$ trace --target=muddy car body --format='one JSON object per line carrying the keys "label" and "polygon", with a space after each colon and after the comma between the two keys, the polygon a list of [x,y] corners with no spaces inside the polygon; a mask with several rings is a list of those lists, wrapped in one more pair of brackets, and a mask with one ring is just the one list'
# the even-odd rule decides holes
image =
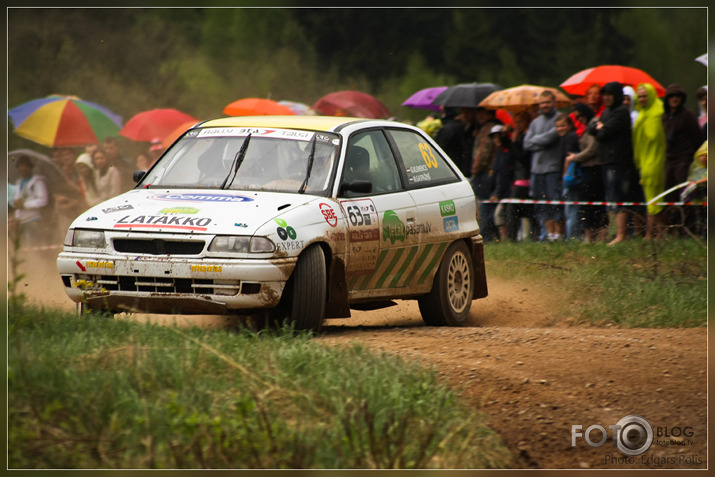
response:
{"label": "muddy car body", "polygon": [[84,308],[110,311],[193,314],[266,314],[278,318],[289,317],[297,328],[319,329],[324,319],[350,317],[350,308],[380,308],[395,299],[418,299],[425,323],[436,325],[457,325],[465,320],[473,299],[487,296],[482,242],[477,221],[476,203],[470,184],[440,148],[420,129],[397,122],[333,117],[269,116],[225,118],[207,121],[190,128],[148,171],[136,174],[137,187],[84,212],[71,225],[57,263],[68,296]]}

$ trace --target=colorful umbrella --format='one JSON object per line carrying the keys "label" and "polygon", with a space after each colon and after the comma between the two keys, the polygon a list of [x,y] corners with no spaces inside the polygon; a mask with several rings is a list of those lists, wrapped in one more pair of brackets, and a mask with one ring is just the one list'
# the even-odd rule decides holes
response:
{"label": "colorful umbrella", "polygon": [[425,109],[435,111],[441,111],[441,106],[437,104],[434,104],[434,100],[443,92],[448,88],[445,86],[438,87],[433,87],[420,90],[413,94],[406,100],[401,105],[416,109]]}
{"label": "colorful umbrella", "polygon": [[98,104],[82,100],[75,96],[51,95],[45,98],[33,100],[9,110],[8,114],[15,128],[14,132],[20,136],[31,140],[39,144],[50,147],[75,147],[99,143],[106,137],[116,135],[122,126],[122,117]]}
{"label": "colorful umbrella", "polygon": [[449,87],[435,98],[434,104],[446,107],[461,107],[476,108],[483,99],[493,92],[502,89],[501,86],[491,83],[467,83],[465,84],[460,84]]}
{"label": "colorful umbrella", "polygon": [[640,69],[626,66],[616,65],[603,65],[583,70],[571,76],[567,80],[560,84],[560,87],[570,94],[580,96],[584,96],[589,87],[593,85],[603,86],[610,82],[618,82],[625,86],[627,85],[636,88],[638,84],[645,83],[651,83],[655,88],[658,96],[661,97],[665,94],[665,88],[648,74]]}
{"label": "colorful umbrella", "polygon": [[183,123],[179,126],[169,134],[165,136],[161,143],[161,149],[167,149],[181,136],[190,128],[196,124],[196,121],[191,121]]}
{"label": "colorful umbrella", "polygon": [[556,97],[556,107],[561,108],[570,106],[571,100],[562,92],[555,88],[526,84],[493,92],[478,104],[481,106],[490,109],[501,109],[514,112],[522,111],[531,109],[534,105],[539,103],[539,97],[542,91],[547,90],[553,92]]}
{"label": "colorful umbrella", "polygon": [[224,108],[224,114],[231,116],[249,116],[272,115],[296,115],[289,107],[284,106],[273,100],[261,98],[244,98],[231,103]]}
{"label": "colorful umbrella", "polygon": [[313,104],[312,109],[321,114],[327,116],[346,116],[377,119],[391,117],[390,111],[375,97],[363,92],[352,90],[344,90],[327,94]]}
{"label": "colorful umbrella", "polygon": [[167,108],[169,109],[157,109],[141,112],[132,117],[121,130],[119,134],[134,141],[147,141],[162,140],[179,126],[187,122],[191,122],[196,123],[198,120],[187,114],[175,109]]}
{"label": "colorful umbrella", "polygon": [[303,103],[285,100],[282,100],[277,103],[290,109],[297,115],[314,115],[315,113],[310,107],[309,105]]}

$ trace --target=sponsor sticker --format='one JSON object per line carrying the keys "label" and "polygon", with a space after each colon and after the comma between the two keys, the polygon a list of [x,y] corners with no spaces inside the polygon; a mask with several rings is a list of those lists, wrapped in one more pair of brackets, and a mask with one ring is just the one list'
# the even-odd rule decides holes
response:
{"label": "sponsor sticker", "polygon": [[212,219],[207,217],[199,217],[169,216],[165,215],[161,216],[143,216],[145,215],[133,216],[128,215],[123,217],[114,224],[113,228],[154,228],[207,231],[207,226],[211,223]]}
{"label": "sponsor sticker", "polygon": [[255,199],[241,195],[235,194],[188,193],[169,193],[165,194],[160,194],[149,197],[150,199],[168,201],[179,201],[202,202],[229,203],[242,202],[251,202]]}
{"label": "sponsor sticker", "polygon": [[293,227],[289,226],[285,220],[280,218],[273,219],[279,226],[277,229],[277,233],[281,239],[285,241],[289,238],[294,241],[297,237],[297,233]]}
{"label": "sponsor sticker", "polygon": [[443,217],[449,216],[456,215],[456,207],[453,200],[443,201],[439,202],[439,206],[441,215]]}
{"label": "sponsor sticker", "polygon": [[320,203],[319,206],[320,210],[329,226],[336,227],[338,223],[338,219],[333,208],[329,204],[325,203]]}
{"label": "sponsor sticker", "polygon": [[206,128],[201,130],[197,136],[198,138],[211,137],[241,137],[249,134],[253,137],[264,137],[296,140],[305,141],[310,141],[314,134],[313,132],[296,130],[279,129],[259,128],[233,127],[235,128]]}
{"label": "sponsor sticker", "polygon": [[459,222],[457,216],[450,217],[443,217],[443,224],[444,232],[447,233],[455,232],[459,231]]}
{"label": "sponsor sticker", "polygon": [[385,212],[383,219],[382,226],[383,240],[385,241],[390,240],[393,244],[397,241],[403,241],[404,243],[407,234],[405,224],[400,220],[398,214],[391,210]]}
{"label": "sponsor sticker", "polygon": [[129,204],[125,204],[127,205],[123,205],[112,207],[102,209],[102,212],[106,214],[107,213],[111,213],[133,209],[133,206]]}
{"label": "sponsor sticker", "polygon": [[159,213],[166,214],[194,214],[199,213],[200,209],[189,207],[172,207],[168,208],[160,209]]}
{"label": "sponsor sticker", "polygon": [[218,265],[191,265],[191,272],[203,272],[222,273],[222,266]]}

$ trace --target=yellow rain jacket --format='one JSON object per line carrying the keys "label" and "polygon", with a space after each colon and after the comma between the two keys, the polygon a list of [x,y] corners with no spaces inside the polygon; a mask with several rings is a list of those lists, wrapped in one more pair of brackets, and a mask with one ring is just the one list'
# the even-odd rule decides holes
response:
{"label": "yellow rain jacket", "polygon": [[[663,192],[665,187],[665,175],[666,141],[662,118],[664,111],[663,102],[658,98],[654,87],[648,82],[637,86],[644,86],[648,95],[648,102],[644,109],[638,102],[635,107],[640,112],[633,128],[633,143],[635,163],[640,172],[641,181],[646,201],[650,200]],[[648,215],[654,215],[662,211],[663,205],[650,204],[648,208]]]}

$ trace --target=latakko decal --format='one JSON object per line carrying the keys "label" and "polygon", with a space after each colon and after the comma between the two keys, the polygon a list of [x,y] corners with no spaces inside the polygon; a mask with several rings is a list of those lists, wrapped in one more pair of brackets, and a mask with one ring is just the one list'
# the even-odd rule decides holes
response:
{"label": "latakko decal", "polygon": [[212,222],[212,218],[202,217],[166,216],[146,216],[142,215],[133,217],[128,215],[123,217],[114,224],[113,228],[143,228],[170,229],[189,230],[206,231],[208,224]]}

